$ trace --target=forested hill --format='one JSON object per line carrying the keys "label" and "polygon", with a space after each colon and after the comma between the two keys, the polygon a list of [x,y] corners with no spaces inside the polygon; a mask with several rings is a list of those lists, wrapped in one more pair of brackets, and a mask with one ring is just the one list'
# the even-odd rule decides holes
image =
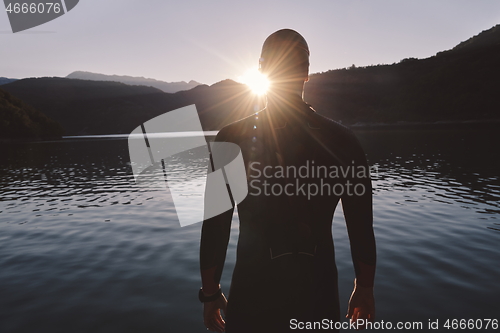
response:
{"label": "forested hill", "polygon": [[341,120],[347,124],[361,124],[412,122],[434,122],[438,121],[451,122],[500,120],[500,95],[498,91],[500,84],[500,24],[458,45],[451,50],[445,51],[426,59],[405,59],[396,64],[334,70],[323,73],[311,75],[310,80],[306,85],[306,100],[322,113],[334,119]]}
{"label": "forested hill", "polygon": [[[475,50],[485,47],[487,48],[495,45],[498,46],[500,45],[500,24],[492,28],[484,31],[477,35],[472,37],[465,41],[460,43],[452,49],[452,51]],[[449,52],[448,50],[443,52]]]}
{"label": "forested hill", "polygon": [[174,94],[166,93],[152,87],[127,85],[122,83],[61,78],[32,78],[20,80],[1,87],[28,102],[50,117],[60,122],[64,128],[66,135],[115,134],[124,134],[129,133],[142,123],[165,112],[192,104],[196,104],[204,130],[216,130],[233,121],[244,117],[254,112],[253,99],[247,87],[241,84],[228,80],[217,83],[211,86],[201,85],[187,91],[180,91]]}
{"label": "forested hill", "polygon": [[60,138],[63,133],[63,129],[59,124],[48,117],[0,88],[0,139],[37,139]]}

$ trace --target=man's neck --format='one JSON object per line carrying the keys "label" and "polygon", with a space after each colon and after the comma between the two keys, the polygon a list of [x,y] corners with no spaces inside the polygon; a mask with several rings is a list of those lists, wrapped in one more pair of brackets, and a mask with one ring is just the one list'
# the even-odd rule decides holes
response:
{"label": "man's neck", "polygon": [[289,100],[297,101],[297,99],[303,100],[303,84],[302,86],[288,87],[275,87],[270,91],[268,92],[267,96],[268,104],[275,105],[280,105]]}
{"label": "man's neck", "polygon": [[297,119],[296,116],[301,114],[306,115],[305,108],[304,109],[305,103],[302,98],[302,93],[295,92],[291,92],[286,93],[274,94],[268,94],[267,106],[266,108],[270,113],[269,115],[277,121],[281,121],[285,122],[288,120]]}

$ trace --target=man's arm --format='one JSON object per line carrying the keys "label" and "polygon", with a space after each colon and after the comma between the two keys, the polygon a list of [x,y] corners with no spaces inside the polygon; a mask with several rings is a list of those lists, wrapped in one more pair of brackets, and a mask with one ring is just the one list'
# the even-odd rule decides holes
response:
{"label": "man's arm", "polygon": [[[220,281],[225,261],[230,234],[231,224],[234,207],[229,210],[216,216],[204,220],[202,225],[200,249],[200,268],[202,283],[202,293],[207,297],[215,294],[219,291],[220,285]],[[225,315],[226,305],[227,301],[223,293],[215,301],[204,302],[204,323],[208,330],[222,333],[225,329],[225,322],[221,315],[220,310],[222,309]],[[214,141],[222,141],[222,130]],[[214,195],[207,187],[205,195]],[[230,193],[229,185],[226,184],[228,193]]]}
{"label": "man's arm", "polygon": [[356,145],[353,156],[354,164],[356,171],[360,171],[360,167],[365,169],[366,177],[361,177],[362,173],[354,173],[358,177],[349,179],[353,183],[352,188],[358,184],[357,191],[350,196],[346,194],[342,198],[342,203],[350,242],[352,258],[356,276],[354,289],[349,302],[348,313],[346,317],[354,321],[358,319],[367,319],[373,321],[375,316],[375,307],[373,293],[374,280],[376,263],[376,248],[373,227],[372,190],[369,168],[362,148],[356,140]]}
{"label": "man's arm", "polygon": [[[368,287],[373,288],[376,262],[376,250],[375,239],[373,230],[372,193],[371,180],[356,179],[357,184],[362,184],[365,191],[364,195],[360,196],[355,194],[349,197],[343,197],[342,202],[351,248],[351,254],[355,271],[357,285],[364,287]],[[358,189],[362,188],[359,185]]]}
{"label": "man's arm", "polygon": [[[200,250],[200,266],[202,282],[202,291],[207,297],[217,293],[220,287],[220,280],[222,273],[225,260],[230,233],[231,222],[234,208],[215,217],[205,220],[202,227]],[[225,315],[227,301],[223,293],[219,298],[214,301],[204,303],[203,312],[204,323],[208,330],[219,332],[224,332],[225,328],[225,322],[221,315],[221,308]]]}
{"label": "man's arm", "polygon": [[206,220],[203,223],[201,235],[200,254],[200,266],[203,290],[207,294],[211,295],[216,293],[219,288],[219,284],[223,269],[229,240],[232,216],[234,211],[234,208],[219,215]]}

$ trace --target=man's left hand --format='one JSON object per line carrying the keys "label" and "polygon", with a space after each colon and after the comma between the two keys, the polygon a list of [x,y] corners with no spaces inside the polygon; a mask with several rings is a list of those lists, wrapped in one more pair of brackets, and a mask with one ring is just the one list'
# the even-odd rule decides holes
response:
{"label": "man's left hand", "polygon": [[[375,304],[373,292],[373,287],[364,287],[356,284],[350,298],[348,308],[348,313],[345,318],[350,318],[351,322],[357,322],[358,319],[362,319],[367,320],[373,322],[375,318]],[[358,329],[365,329],[364,325],[358,327]]]}

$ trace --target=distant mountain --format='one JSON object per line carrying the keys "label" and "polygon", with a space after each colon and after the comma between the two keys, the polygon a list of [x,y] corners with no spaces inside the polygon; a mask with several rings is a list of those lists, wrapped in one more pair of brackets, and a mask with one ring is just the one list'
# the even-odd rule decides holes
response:
{"label": "distant mountain", "polygon": [[63,129],[59,124],[12,95],[0,88],[0,139],[37,139],[60,138],[63,133]]}
{"label": "distant mountain", "polygon": [[82,71],[75,71],[67,76],[66,78],[87,80],[100,81],[111,81],[124,83],[130,85],[138,85],[149,86],[157,88],[165,92],[170,93],[174,93],[178,91],[187,90],[191,89],[201,84],[193,80],[192,80],[187,83],[185,81],[177,82],[166,82],[153,79],[149,78],[128,76],[110,75],[101,74]]}
{"label": "distant mountain", "polygon": [[312,75],[306,85],[305,98],[315,109],[329,117],[351,125],[357,124],[396,123],[487,121],[500,119],[500,95],[498,91],[500,84],[500,24],[458,45],[451,50],[441,52],[427,59],[404,59],[397,64],[372,66],[359,68],[340,69]]}
{"label": "distant mountain", "polygon": [[4,86],[5,90],[27,101],[46,114],[61,123],[65,130],[66,135],[113,134],[126,134],[142,123],[165,112],[192,104],[196,104],[204,130],[216,130],[235,120],[242,118],[254,112],[254,98],[246,86],[229,80],[223,81],[210,86],[200,85],[188,91],[180,91],[174,94],[165,93],[155,88],[142,86],[132,86],[115,82],[90,81],[64,78],[31,78],[17,81]]}
{"label": "distant mountain", "polygon": [[0,85],[2,85],[12,82],[16,81],[17,79],[8,78],[4,77],[0,77]]}

